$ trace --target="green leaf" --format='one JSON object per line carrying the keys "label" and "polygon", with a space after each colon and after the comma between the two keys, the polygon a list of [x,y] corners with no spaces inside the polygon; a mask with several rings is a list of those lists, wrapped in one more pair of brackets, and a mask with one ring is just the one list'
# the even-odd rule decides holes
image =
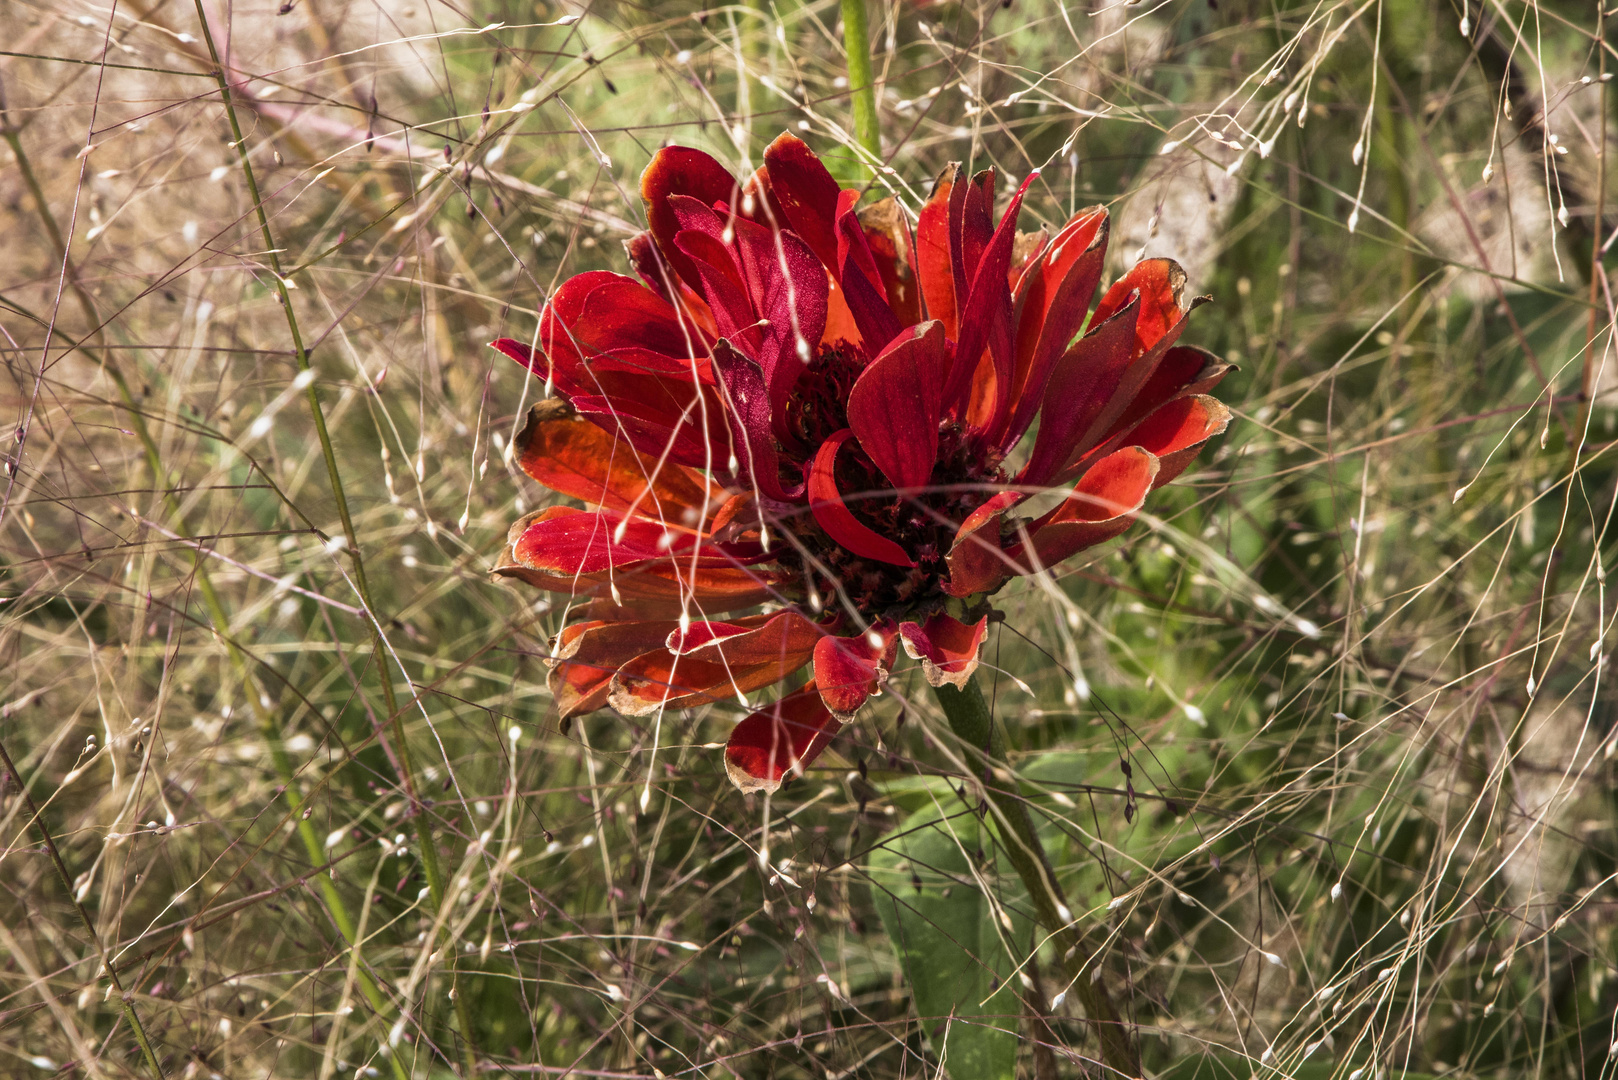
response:
{"label": "green leaf", "polygon": [[[1021,958],[1031,944],[1031,922],[1024,916],[1026,897],[1014,874],[999,875],[994,867],[992,837],[969,810],[944,816],[937,807],[906,815],[896,833],[871,854],[868,866],[876,906],[910,984],[915,1011],[949,1075],[959,1080],[1012,1080],[1017,1052],[1017,1024],[1022,1008],[1011,949]],[[984,894],[978,877],[992,888],[1005,884],[992,903]],[[975,877],[970,864],[981,847],[987,856]],[[1000,919],[1002,910],[1012,921],[1009,931]]]}

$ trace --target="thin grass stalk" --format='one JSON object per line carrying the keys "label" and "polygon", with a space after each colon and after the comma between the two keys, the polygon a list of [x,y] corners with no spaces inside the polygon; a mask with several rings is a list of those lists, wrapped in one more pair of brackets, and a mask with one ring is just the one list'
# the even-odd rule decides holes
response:
{"label": "thin grass stalk", "polygon": [[[366,574],[362,554],[315,382],[311,379],[304,391],[317,434],[354,574],[354,582],[371,624],[373,650],[387,714],[393,722],[403,784],[410,802],[419,851],[435,911],[441,911],[445,895],[444,878],[429,819],[417,793],[403,719],[388,668],[387,655]],[[212,75],[216,81],[275,282],[278,299],[286,319],[300,373],[312,369],[252,166],[226,74],[201,0],[194,0],[199,26],[213,66]],[[447,961],[456,1016],[461,1036],[462,1064],[469,1076],[476,1072],[470,1013],[458,986],[457,958],[452,950]]]}
{"label": "thin grass stalk", "polygon": [[867,164],[874,168],[882,163],[878,115],[876,107],[874,79],[870,55],[868,23],[865,0],[841,0],[841,12],[855,139],[857,146],[868,156]]}
{"label": "thin grass stalk", "polygon": [[[324,861],[324,849],[313,825],[302,814],[304,802],[296,787],[296,772],[285,747],[274,713],[263,706],[261,688],[244,653],[230,632],[228,615],[209,572],[202,544],[194,544],[196,554],[192,571],[211,624],[241,682],[249,708],[268,747],[281,783],[282,794],[311,863]],[[0,93],[0,132],[9,146],[58,257],[63,260],[65,277],[90,327],[90,335],[101,336],[101,321],[92,298],[88,295],[73,268],[65,240],[15,128],[10,124],[3,97]],[[186,540],[195,540],[182,514],[179,499],[163,482],[162,458],[145,416],[126,376],[109,353],[80,342],[77,347],[113,380],[132,423],[156,489],[163,491],[175,532]],[[339,891],[326,875],[318,876],[322,898],[335,925],[349,947],[363,957],[351,917]],[[360,989],[374,1012],[383,1016],[389,1005],[366,967],[359,967]],[[408,1080],[408,1075],[396,1058],[391,1060],[397,1080]]]}
{"label": "thin grass stalk", "polygon": [[49,856],[69,900],[101,961],[108,982],[118,997],[123,1014],[130,1026],[149,1070],[159,1080],[163,1080],[165,1074],[156,1056],[147,1032],[134,1007],[133,995],[125,990],[86,910],[75,895],[71,877],[44,817],[35,803],[4,746],[0,742],[0,760],[10,781],[17,789],[27,809],[31,821],[41,835]]}
{"label": "thin grass stalk", "polygon": [[934,690],[955,735],[981,760],[983,782],[1005,853],[1024,884],[1035,907],[1039,924],[1049,933],[1072,982],[1071,990],[1081,1003],[1098,1040],[1102,1064],[1117,1075],[1136,1077],[1142,1075],[1138,1050],[1120,1013],[1101,980],[1092,981],[1089,969],[1092,959],[1074,920],[1006,759],[1004,738],[974,677],[959,689],[946,685]]}

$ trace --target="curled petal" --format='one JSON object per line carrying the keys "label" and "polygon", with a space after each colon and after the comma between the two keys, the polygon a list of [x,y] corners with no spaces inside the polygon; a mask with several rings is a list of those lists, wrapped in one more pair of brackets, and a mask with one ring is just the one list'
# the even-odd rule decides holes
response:
{"label": "curled petal", "polygon": [[817,523],[837,543],[855,555],[909,568],[915,564],[901,546],[861,523],[847,507],[837,487],[835,477],[835,463],[838,450],[854,433],[846,428],[829,437],[816,454],[808,480],[808,490],[811,511]]}
{"label": "curled petal", "polygon": [[612,679],[607,701],[614,709],[627,716],[647,715],[665,708],[687,708],[733,699],[744,699],[747,693],[772,685],[808,663],[813,650],[785,655],[759,663],[743,665],[675,656],[666,650],[645,653],[623,665]]}
{"label": "curled petal", "polygon": [[1022,492],[1007,491],[996,494],[970,514],[959,526],[946,560],[950,572],[943,589],[950,595],[963,598],[979,593],[992,592],[1019,572],[1001,545],[1001,526],[1006,512],[1022,500]]}
{"label": "curled petal", "polygon": [[741,190],[732,174],[707,153],[691,148],[674,146],[660,149],[641,176],[641,192],[646,204],[650,230],[663,254],[686,284],[700,290],[701,281],[688,257],[673,244],[673,237],[682,227],[670,201],[670,196],[688,196],[708,207],[718,203],[737,204],[741,198]]}
{"label": "curled petal", "polygon": [[594,424],[583,422],[565,400],[554,398],[535,404],[516,440],[516,461],[525,473],[554,491],[618,512],[640,507],[650,516],[665,515],[686,528],[698,528],[709,503],[718,501],[710,495],[706,481],[695,470],[652,458]]}
{"label": "curled petal", "polygon": [[597,620],[566,625],[557,637],[549,663],[548,685],[563,721],[606,705],[612,677],[622,665],[645,653],[660,649],[669,632],[678,627],[678,622],[660,621],[615,622]]}
{"label": "curled petal", "polygon": [[824,635],[816,645],[814,651],[814,679],[825,705],[840,721],[849,722],[869,697],[878,694],[896,655],[896,628],[887,620],[881,620],[863,634],[848,637]]}
{"label": "curled petal", "polygon": [[841,724],[825,706],[812,680],[802,688],[747,716],[731,732],[725,751],[727,773],[736,787],[745,793],[760,791],[772,793],[778,789],[783,779],[800,774],[819,755],[841,728]]}
{"label": "curled petal", "polygon": [[794,668],[806,662],[823,636],[823,631],[811,621],[795,611],[788,610],[771,615],[752,616],[728,622],[696,621],[684,630],[676,628],[668,634],[665,646],[670,655],[737,665],[782,662],[792,658],[800,658]]}
{"label": "curled petal", "polygon": [[807,145],[791,133],[782,133],[764,151],[764,167],[768,175],[770,191],[786,220],[782,223],[799,235],[829,271],[837,267],[837,242],[835,231],[839,186],[821,161]]}
{"label": "curled petal", "polygon": [[1209,396],[1197,395],[1176,400],[1162,407],[1117,440],[1123,444],[1141,447],[1157,457],[1160,464],[1152,488],[1160,488],[1180,475],[1210,438],[1225,431],[1230,421],[1230,411],[1224,404]]}
{"label": "curled petal", "polygon": [[510,527],[505,548],[492,570],[495,575],[522,581],[531,586],[577,598],[600,598],[589,606],[589,615],[618,622],[650,618],[677,618],[693,606],[711,614],[744,609],[777,598],[777,587],[784,579],[784,574],[736,566],[714,567],[701,564],[693,573],[688,560],[663,559],[593,572],[565,573],[534,561],[522,541],[531,527],[560,513],[583,513],[566,508],[551,508],[525,516]]}
{"label": "curled petal", "polygon": [[1150,349],[1183,316],[1184,306],[1182,302],[1187,276],[1178,263],[1169,259],[1151,259],[1138,263],[1108,289],[1096,308],[1092,322],[1099,323],[1109,319],[1129,301],[1132,293],[1139,292],[1140,314],[1137,323],[1137,353]]}
{"label": "curled petal", "polygon": [[1082,476],[1068,500],[1027,527],[1031,538],[1009,554],[1025,574],[1052,566],[1081,550],[1109,540],[1128,528],[1152,487],[1161,465],[1155,455],[1133,445],[1102,458]]}
{"label": "curled petal", "polygon": [[960,689],[971,678],[978,664],[978,655],[987,632],[988,617],[984,616],[974,624],[963,623],[942,612],[928,618],[924,623],[906,622],[900,624],[899,631],[907,655],[921,662],[924,675],[930,686],[938,687],[948,684]]}
{"label": "curled petal", "polygon": [[920,488],[929,481],[936,461],[942,415],[942,382],[948,358],[942,323],[935,320],[915,326],[909,334],[902,334],[860,374],[849,396],[847,407],[849,422],[861,446],[895,488]]}
{"label": "curled petal", "polygon": [[910,326],[922,321],[920,296],[914,271],[913,242],[904,213],[895,198],[888,197],[857,211],[859,223],[866,236],[878,276],[878,281],[887,297],[888,303],[902,326]]}
{"label": "curled petal", "polygon": [[1028,462],[1019,479],[1021,483],[1035,486],[1050,483],[1076,452],[1076,448],[1108,401],[1131,358],[1139,305],[1131,302],[1108,320],[1094,327],[1063,354],[1045,391],[1040,424]]}

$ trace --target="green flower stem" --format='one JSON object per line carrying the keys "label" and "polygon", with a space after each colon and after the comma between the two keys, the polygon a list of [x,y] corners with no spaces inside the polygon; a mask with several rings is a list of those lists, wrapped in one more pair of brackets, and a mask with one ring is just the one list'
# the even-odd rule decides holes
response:
{"label": "green flower stem", "polygon": [[[283,795],[311,863],[324,862],[324,849],[313,825],[302,814],[303,800],[295,784],[296,774],[273,713],[262,706],[260,688],[246,656],[230,632],[228,616],[211,578],[203,545],[197,544],[193,573],[212,627],[225,647],[282,782]],[[68,284],[92,329],[101,326],[99,314],[73,268],[67,246],[21,142],[18,129],[10,123],[3,96],[0,96],[0,131],[11,150],[58,257],[63,260]],[[165,489],[160,452],[129,382],[111,355],[80,342],[78,347],[94,363],[105,370],[119,392],[140,443],[156,489],[164,490],[175,533],[187,540],[194,539],[180,511],[179,499],[171,489]],[[327,875],[319,875],[318,883],[332,920],[351,948],[358,950],[353,921],[341,896]],[[360,989],[373,1010],[380,1015],[386,1011],[386,1001],[366,968],[359,968]],[[392,1060],[396,1080],[409,1080],[401,1063]]]}
{"label": "green flower stem", "polygon": [[856,144],[869,156],[868,165],[874,167],[882,162],[873,72],[870,55],[866,0],[840,0]]}
{"label": "green flower stem", "polygon": [[[316,385],[312,380],[306,388],[307,401],[321,447],[329,482],[339,514],[354,575],[354,581],[371,624],[373,650],[388,716],[392,719],[403,784],[410,802],[421,859],[434,908],[441,913],[445,897],[445,882],[429,819],[417,795],[402,713],[398,705],[381,630],[370,591],[359,544]],[[287,322],[299,372],[312,370],[250,159],[249,150],[235,107],[227,74],[224,69],[201,0],[194,0],[198,20],[213,66],[212,74],[219,90],[275,282],[277,296]],[[458,984],[457,960],[452,950],[448,964],[452,996],[461,1037],[462,1063],[467,1075],[476,1075],[476,1062],[470,1011]]]}
{"label": "green flower stem", "polygon": [[1138,1053],[1125,1023],[1101,980],[1093,981],[1087,967],[1091,956],[1071,916],[1060,886],[1036,832],[1026,804],[1007,765],[1004,738],[974,677],[960,689],[947,685],[934,690],[955,734],[976,758],[1005,853],[1025,885],[1035,907],[1039,923],[1051,935],[1058,953],[1072,978],[1071,991],[1082,1004],[1098,1040],[1103,1064],[1118,1075],[1133,1077],[1142,1076]]}
{"label": "green flower stem", "polygon": [[0,762],[4,768],[4,774],[21,795],[32,823],[37,827],[61,883],[102,963],[107,979],[118,998],[123,1013],[133,1032],[148,1068],[158,1080],[163,1080],[164,1073],[157,1059],[146,1031],[134,1007],[133,994],[125,990],[85,908],[75,897],[72,881],[53,836],[5,748],[0,743]]}

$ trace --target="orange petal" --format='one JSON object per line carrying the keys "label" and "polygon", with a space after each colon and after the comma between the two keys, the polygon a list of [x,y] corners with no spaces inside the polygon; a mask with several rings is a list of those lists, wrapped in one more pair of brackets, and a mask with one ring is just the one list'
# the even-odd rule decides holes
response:
{"label": "orange petal", "polygon": [[526,424],[516,439],[516,461],[527,475],[557,492],[611,510],[623,512],[635,508],[651,518],[663,517],[686,528],[699,528],[702,509],[715,499],[709,495],[707,482],[693,469],[649,457],[596,425],[579,419],[577,413],[561,399],[550,399],[532,406]]}
{"label": "orange petal", "polygon": [[548,684],[563,721],[606,705],[611,678],[623,664],[644,653],[662,648],[669,632],[679,626],[677,622],[659,621],[622,622],[589,621],[566,626],[556,638],[549,664]]}
{"label": "orange petal", "polygon": [[1019,572],[1002,547],[1000,536],[1004,514],[1023,499],[1021,492],[1007,491],[996,495],[972,512],[958,528],[946,560],[950,573],[943,587],[948,594],[963,598],[978,593],[992,592]]}

